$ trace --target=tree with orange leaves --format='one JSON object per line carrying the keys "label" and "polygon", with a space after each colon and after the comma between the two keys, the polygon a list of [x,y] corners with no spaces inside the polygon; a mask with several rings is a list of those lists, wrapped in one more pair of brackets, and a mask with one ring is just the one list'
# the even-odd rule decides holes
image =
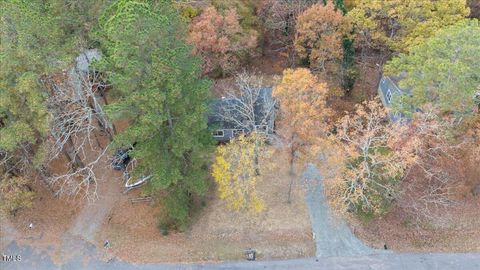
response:
{"label": "tree with orange leaves", "polygon": [[332,2],[328,2],[326,5],[320,4],[315,4],[303,12],[297,19],[297,26],[295,40],[295,49],[299,56],[309,61],[311,68],[316,69],[324,70],[326,62],[343,59],[343,46],[342,44],[344,36],[351,32],[351,27],[350,25],[340,10],[336,10]]}
{"label": "tree with orange leaves", "polygon": [[294,165],[297,160],[305,160],[305,157],[311,157],[311,151],[321,138],[327,133],[329,128],[327,123],[328,119],[331,114],[331,110],[327,108],[326,101],[328,92],[326,84],[320,82],[308,69],[300,68],[298,69],[288,69],[283,72],[283,77],[281,81],[273,90],[273,95],[278,99],[280,106],[280,128],[278,132],[285,141],[289,149],[290,155],[290,171],[291,179],[288,192],[288,203],[291,199],[291,193],[295,178]]}
{"label": "tree with orange leaves", "polygon": [[239,22],[239,18],[235,9],[226,10],[225,15],[220,15],[214,7],[207,7],[203,13],[192,21],[187,41],[194,46],[194,52],[202,57],[204,61],[203,68],[204,73],[215,76],[228,74],[236,69],[240,63],[253,54],[257,44],[258,33],[254,30],[247,30],[243,29]]}

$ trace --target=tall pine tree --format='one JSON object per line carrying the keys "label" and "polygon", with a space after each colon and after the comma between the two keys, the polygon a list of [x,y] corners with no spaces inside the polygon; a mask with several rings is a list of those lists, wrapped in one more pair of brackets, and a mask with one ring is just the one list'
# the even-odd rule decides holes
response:
{"label": "tall pine tree", "polygon": [[186,24],[169,1],[119,0],[110,6],[102,16],[100,21],[104,42],[105,54],[104,63],[108,77],[120,99],[106,109],[113,118],[128,119],[129,126],[114,138],[114,146],[119,147],[135,144],[135,148],[129,153],[139,162],[133,172],[134,176],[153,175],[146,188],[150,193],[161,191],[165,196],[164,204],[169,221],[181,226],[187,223],[193,194],[200,194],[206,190],[206,171],[203,166],[205,160],[201,157],[209,147],[210,139],[205,116],[209,94],[210,82],[200,78],[200,60],[191,54],[192,48],[185,43]]}
{"label": "tall pine tree", "polygon": [[[34,193],[26,187],[31,184],[28,175],[34,162],[34,155],[40,152],[43,139],[48,133],[50,116],[46,106],[47,92],[41,78],[48,73],[60,70],[65,66],[64,47],[61,37],[61,32],[51,11],[50,6],[43,1],[37,0],[9,0],[0,2],[0,146],[0,210],[7,210],[13,213],[21,207],[31,206]],[[41,161],[41,155],[38,155],[36,160]]]}
{"label": "tall pine tree", "polygon": [[45,103],[46,93],[40,79],[42,75],[62,68],[62,63],[60,55],[60,30],[56,25],[53,17],[49,15],[48,6],[39,1],[5,1],[0,4],[2,12],[0,23],[0,113],[0,150],[13,151],[24,143],[35,142],[35,139],[46,134],[48,127],[48,115]]}

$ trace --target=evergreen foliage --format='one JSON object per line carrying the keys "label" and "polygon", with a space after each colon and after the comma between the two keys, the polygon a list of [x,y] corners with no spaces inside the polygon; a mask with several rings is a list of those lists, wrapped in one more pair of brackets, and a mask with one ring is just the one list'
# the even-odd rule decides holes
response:
{"label": "evergreen foliage", "polygon": [[422,108],[429,103],[444,112],[450,112],[459,113],[472,112],[475,106],[474,99],[477,88],[480,83],[480,64],[478,60],[480,56],[480,26],[478,21],[474,19],[470,20],[466,19],[450,27],[438,31],[436,35],[410,50],[410,54],[402,54],[385,65],[387,74],[399,75],[403,73],[404,77],[400,82],[400,86],[411,91],[411,95],[404,95],[398,100],[397,109],[403,108],[402,112],[407,113],[412,110]]}
{"label": "evergreen foliage", "polygon": [[210,138],[205,118],[209,93],[210,81],[200,78],[200,60],[191,55],[192,48],[183,41],[186,34],[186,24],[169,1],[141,1],[119,0],[109,7],[102,16],[100,22],[105,41],[106,56],[103,65],[110,81],[121,98],[106,109],[113,118],[124,118],[129,120],[129,126],[114,138],[114,145],[118,147],[136,144],[130,155],[139,162],[133,173],[134,176],[153,175],[146,189],[151,193],[165,191],[165,207],[169,221],[182,227],[187,224],[193,194],[202,194],[206,188],[206,172],[202,167],[205,161],[202,157],[209,148]]}
{"label": "evergreen foliage", "polygon": [[[46,106],[47,93],[41,77],[64,67],[64,46],[61,39],[62,35],[49,5],[43,1],[16,1],[10,0],[0,2],[1,17],[0,22],[0,163],[0,208],[14,213],[17,209],[31,206],[35,193],[28,188],[30,178],[23,177],[24,172],[32,166],[35,149],[41,149],[42,140],[48,133],[50,116]],[[35,158],[41,161],[41,156]]]}

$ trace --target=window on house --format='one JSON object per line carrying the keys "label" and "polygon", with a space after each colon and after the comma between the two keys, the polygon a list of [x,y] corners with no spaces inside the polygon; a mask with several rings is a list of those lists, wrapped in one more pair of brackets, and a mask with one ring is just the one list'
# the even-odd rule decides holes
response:
{"label": "window on house", "polygon": [[392,100],[392,94],[390,89],[388,89],[386,95],[386,99],[387,103],[388,103],[390,104]]}
{"label": "window on house", "polygon": [[224,131],[222,130],[217,130],[213,132],[213,137],[224,137]]}

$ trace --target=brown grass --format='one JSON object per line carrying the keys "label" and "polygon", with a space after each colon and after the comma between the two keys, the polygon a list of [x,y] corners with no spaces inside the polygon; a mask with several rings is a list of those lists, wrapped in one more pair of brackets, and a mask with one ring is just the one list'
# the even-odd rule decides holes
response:
{"label": "brown grass", "polygon": [[112,244],[112,250],[114,254],[122,259],[133,262],[173,262],[216,261],[242,259],[244,249],[251,247],[256,249],[259,253],[259,258],[288,258],[312,256],[314,252],[314,246],[311,236],[311,230],[309,218],[302,191],[297,187],[291,204],[286,204],[286,191],[288,186],[287,169],[280,166],[286,162],[284,153],[276,156],[276,162],[280,165],[276,171],[266,175],[264,181],[258,184],[259,196],[265,200],[266,211],[256,216],[246,213],[236,213],[227,209],[224,202],[213,196],[208,199],[206,207],[201,210],[191,228],[185,232],[171,232],[166,236],[161,235],[157,226],[157,216],[161,206],[152,207],[146,204],[131,204],[127,198],[139,196],[138,190],[120,200],[112,212],[108,222],[104,226],[98,238],[99,243],[104,239],[109,239]]}
{"label": "brown grass", "polygon": [[[46,188],[44,183],[39,180],[35,180],[33,185],[36,195],[32,208],[21,210],[17,212],[16,216],[8,216],[8,219],[3,221],[13,228],[17,234],[9,240],[14,240],[20,245],[25,244],[42,249],[46,249],[55,252],[61,249],[64,232],[67,231],[79,210],[83,204],[82,200],[74,199],[58,199],[53,197],[51,192]],[[29,223],[33,223],[34,229],[29,229]],[[2,234],[0,237],[3,238]],[[8,245],[8,243],[3,244]]]}

